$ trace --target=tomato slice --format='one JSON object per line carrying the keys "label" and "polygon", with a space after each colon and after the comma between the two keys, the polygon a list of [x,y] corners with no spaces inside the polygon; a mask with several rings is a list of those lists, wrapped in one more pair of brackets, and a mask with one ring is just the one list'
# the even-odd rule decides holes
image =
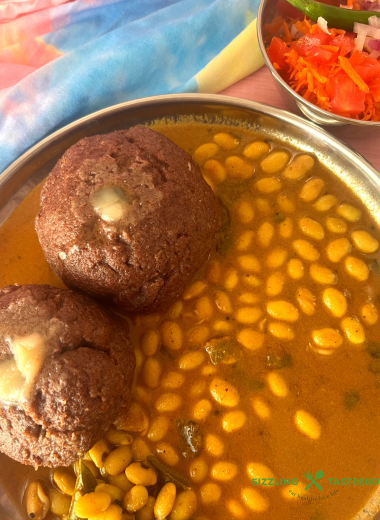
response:
{"label": "tomato slice", "polygon": [[286,58],[285,53],[289,53],[289,49],[285,43],[281,39],[277,37],[273,37],[270,45],[268,49],[267,48],[267,53],[272,63],[277,63],[281,69],[288,70],[288,65],[285,60]]}
{"label": "tomato slice", "polygon": [[331,98],[330,107],[333,112],[338,113],[348,113],[352,115],[357,115],[363,112],[365,107],[364,104],[365,98],[365,94],[344,71],[341,71],[330,78]]}
{"label": "tomato slice", "polygon": [[329,41],[329,45],[336,46],[338,46],[340,50],[340,54],[341,56],[345,56],[353,50],[355,45],[352,39],[345,35],[341,34]]}
{"label": "tomato slice", "polygon": [[336,61],[339,53],[338,52],[334,52],[324,49],[319,46],[314,46],[311,50],[307,52],[307,57],[312,60],[319,64],[327,64],[332,63]]}
{"label": "tomato slice", "polygon": [[380,77],[377,78],[373,80],[368,82],[369,89],[370,95],[371,93],[373,97],[375,101],[376,102],[380,102]]}
{"label": "tomato slice", "polygon": [[323,32],[316,32],[312,34],[307,34],[302,37],[297,41],[292,43],[291,47],[301,56],[306,56],[307,52],[309,52],[314,46],[327,45],[329,44],[331,37],[327,33]]}

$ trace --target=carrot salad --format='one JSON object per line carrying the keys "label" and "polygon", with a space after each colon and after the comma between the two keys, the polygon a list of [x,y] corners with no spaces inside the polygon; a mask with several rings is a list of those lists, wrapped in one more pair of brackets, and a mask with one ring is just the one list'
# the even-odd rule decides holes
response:
{"label": "carrot salad", "polygon": [[358,50],[356,34],[339,29],[329,28],[325,20],[319,19],[317,24],[306,19],[302,20],[289,19],[276,15],[271,24],[266,25],[267,35],[271,43],[267,49],[267,53],[274,67],[293,89],[305,99],[323,109],[341,116],[368,121],[380,121],[380,62],[378,58],[380,53]]}

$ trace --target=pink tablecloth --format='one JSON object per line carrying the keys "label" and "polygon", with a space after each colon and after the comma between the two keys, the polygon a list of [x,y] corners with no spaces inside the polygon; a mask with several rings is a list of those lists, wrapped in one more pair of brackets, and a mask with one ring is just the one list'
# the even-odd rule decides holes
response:
{"label": "pink tablecloth", "polygon": [[[258,71],[235,84],[221,92],[221,94],[233,96],[263,103],[284,109],[289,110],[289,106],[277,89],[275,82],[265,65]],[[360,132],[353,137],[345,135],[347,129],[341,128],[331,128],[326,129],[348,144],[362,155],[380,172],[380,128],[374,129],[374,135],[368,138],[368,135],[364,136],[360,136]]]}

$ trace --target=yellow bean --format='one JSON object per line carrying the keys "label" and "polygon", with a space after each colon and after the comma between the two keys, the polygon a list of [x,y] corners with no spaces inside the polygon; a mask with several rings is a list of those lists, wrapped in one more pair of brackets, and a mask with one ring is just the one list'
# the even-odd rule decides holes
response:
{"label": "yellow bean", "polygon": [[325,212],[329,210],[336,205],[338,201],[336,197],[332,195],[324,195],[316,201],[313,205],[313,206],[316,210],[321,212]]}
{"label": "yellow bean", "polygon": [[183,336],[182,331],[179,325],[175,322],[167,320],[162,323],[161,327],[161,331],[163,343],[169,350],[176,351],[181,349],[183,345]]}
{"label": "yellow bean", "polygon": [[224,132],[221,132],[213,136],[214,141],[224,150],[231,150],[237,147],[239,143],[238,139],[229,134]]}
{"label": "yellow bean", "polygon": [[118,430],[115,426],[112,425],[106,433],[105,435],[105,439],[109,442],[114,445],[124,445],[124,446],[132,444],[133,440],[133,437],[129,434],[123,431]]}
{"label": "yellow bean", "polygon": [[278,172],[285,167],[289,160],[289,154],[285,152],[281,151],[277,151],[269,154],[266,158],[262,160],[260,164],[261,168],[265,173],[269,174],[273,174]]}
{"label": "yellow bean", "polygon": [[230,433],[237,430],[242,428],[245,424],[247,420],[246,414],[242,410],[233,411],[229,412],[223,416],[222,421],[222,426],[225,431]]}
{"label": "yellow bean", "polygon": [[326,252],[328,257],[331,262],[337,263],[345,256],[349,253],[351,249],[351,245],[349,241],[345,238],[340,238],[332,241],[328,244]]}
{"label": "yellow bean", "polygon": [[210,159],[205,162],[203,167],[205,174],[205,176],[209,179],[216,185],[220,184],[220,183],[224,182],[227,177],[227,173],[225,167],[218,161],[214,159]]}
{"label": "yellow bean", "polygon": [[257,240],[259,244],[263,247],[268,247],[270,244],[274,235],[274,227],[271,223],[267,222],[265,222],[258,228],[257,233]]}
{"label": "yellow bean", "polygon": [[117,421],[116,426],[120,429],[127,431],[134,432],[144,432],[148,429],[149,425],[149,417],[145,411],[138,403],[132,402],[128,411],[126,415],[121,419]]}
{"label": "yellow bean", "polygon": [[162,487],[157,497],[154,507],[154,515],[157,520],[164,520],[169,514],[172,510],[175,502],[176,496],[176,487],[173,483],[169,482]]}
{"label": "yellow bean", "polygon": [[294,203],[287,195],[283,194],[279,194],[277,197],[277,205],[282,212],[287,213],[293,213],[296,211],[296,207]]}
{"label": "yellow bean", "polygon": [[160,383],[160,379],[163,371],[163,367],[157,359],[153,358],[147,358],[143,366],[142,373],[142,378],[146,386],[152,389],[154,389],[158,387]]}
{"label": "yellow bean", "polygon": [[338,290],[334,288],[328,288],[323,291],[323,301],[327,308],[329,309],[333,316],[338,317],[343,317],[347,310],[347,301],[343,293]]}
{"label": "yellow bean", "polygon": [[303,410],[298,410],[294,416],[294,420],[297,427],[303,434],[312,439],[316,440],[320,437],[321,433],[321,428],[320,424],[317,419],[316,419],[311,415],[307,412]]}
{"label": "yellow bean", "polygon": [[59,491],[53,488],[49,489],[50,503],[50,511],[55,515],[61,516],[69,513],[70,506],[71,502],[71,496],[63,494]]}
{"label": "yellow bean", "polygon": [[268,330],[271,334],[279,339],[281,339],[287,341],[294,339],[294,332],[291,327],[283,323],[275,322],[277,323],[269,323],[268,326]]}
{"label": "yellow bean", "polygon": [[218,261],[212,261],[208,264],[205,275],[207,280],[211,283],[216,284],[220,283],[219,282],[222,271],[222,267],[220,262]]}
{"label": "yellow bean", "polygon": [[156,449],[156,450],[159,457],[166,465],[171,466],[175,466],[179,461],[179,457],[176,451],[172,445],[168,442],[164,442],[157,444]]}
{"label": "yellow bean", "polygon": [[242,307],[244,308],[237,309],[234,314],[235,320],[239,323],[246,325],[254,324],[258,321],[262,314],[261,308],[255,307]]}
{"label": "yellow bean", "polygon": [[353,317],[346,317],[341,320],[341,327],[347,338],[350,342],[356,345],[360,345],[364,343],[365,339],[365,333],[363,328],[360,322],[357,318]]}
{"label": "yellow bean", "polygon": [[145,441],[140,437],[136,437],[131,447],[132,450],[133,460],[137,462],[144,461],[147,457],[147,456],[152,454],[152,453],[149,447]]}
{"label": "yellow bean", "polygon": [[277,178],[273,177],[267,177],[269,178],[264,178],[257,181],[254,185],[254,189],[260,191],[264,193],[272,193],[278,191],[280,191],[282,187],[282,183]]}
{"label": "yellow bean", "polygon": [[295,279],[297,280],[302,278],[304,274],[304,268],[302,263],[299,259],[295,258],[293,258],[288,261],[287,268],[287,272],[290,278]]}
{"label": "yellow bean", "polygon": [[219,149],[219,146],[215,143],[206,143],[201,145],[196,149],[194,153],[194,157],[195,161],[199,162],[203,162],[204,160],[209,159],[218,153]]}
{"label": "yellow bean", "polygon": [[185,290],[183,297],[184,300],[189,300],[196,297],[200,296],[204,291],[206,289],[207,285],[203,280],[198,280],[194,282]]}
{"label": "yellow bean", "polygon": [[267,256],[266,260],[266,264],[268,268],[273,269],[277,269],[283,265],[287,258],[288,254],[287,250],[280,248],[276,248]]}
{"label": "yellow bean", "polygon": [[127,466],[128,466],[132,459],[132,454],[131,449],[127,446],[120,446],[111,452],[107,457],[104,462],[104,467],[109,475],[117,475],[125,470]]}
{"label": "yellow bean", "polygon": [[261,266],[259,260],[254,255],[250,254],[248,255],[243,255],[239,257],[238,258],[238,262],[240,266],[245,272],[252,273],[259,273],[261,270]]}
{"label": "yellow bean", "polygon": [[302,311],[309,316],[314,314],[316,305],[316,297],[312,294],[310,290],[304,287],[299,287],[296,294],[297,301]]}
{"label": "yellow bean", "polygon": [[334,217],[328,217],[326,220],[326,226],[329,231],[338,234],[343,234],[347,232],[347,223],[342,220],[338,218]]}
{"label": "yellow bean", "polygon": [[258,512],[262,512],[266,511],[269,507],[269,501],[264,495],[260,493],[256,490],[251,488],[243,488],[242,494],[243,500],[247,507],[253,511]]}
{"label": "yellow bean", "polygon": [[154,512],[155,498],[149,495],[146,505],[144,506],[136,512],[135,516],[135,520],[154,520]]}
{"label": "yellow bean", "polygon": [[115,504],[111,504],[105,511],[94,516],[89,517],[88,520],[124,520],[123,517],[123,512],[121,507]]}
{"label": "yellow bean", "polygon": [[133,486],[133,485],[127,478],[124,472],[120,474],[115,476],[110,475],[107,477],[110,483],[111,484],[118,487],[119,488],[125,493],[130,490]]}
{"label": "yellow bean", "polygon": [[253,241],[253,239],[255,235],[254,231],[250,230],[246,230],[241,233],[236,242],[236,249],[239,251],[244,251],[248,249],[251,245]]}
{"label": "yellow bean", "polygon": [[269,276],[266,282],[266,292],[268,296],[276,296],[281,293],[285,282],[285,275],[281,272],[275,272]]}
{"label": "yellow bean", "polygon": [[124,505],[126,510],[131,513],[138,511],[146,505],[148,501],[148,492],[146,488],[142,485],[135,485],[125,494],[124,499]]}
{"label": "yellow bean", "polygon": [[169,429],[170,423],[169,418],[162,416],[158,416],[151,422],[149,430],[147,435],[149,440],[156,442],[162,440],[166,435]]}
{"label": "yellow bean", "polygon": [[297,308],[295,307],[289,302],[282,300],[278,301],[267,302],[267,312],[274,318],[285,321],[294,322],[298,320],[299,314]]}
{"label": "yellow bean", "polygon": [[285,381],[281,375],[277,371],[269,372],[266,379],[269,387],[273,394],[279,397],[286,397],[289,392],[288,387]]}
{"label": "yellow bean", "polygon": [[202,485],[200,489],[201,499],[202,503],[206,505],[218,502],[220,499],[222,492],[222,491],[219,485],[215,483],[209,483]]}
{"label": "yellow bean", "polygon": [[326,267],[320,264],[314,263],[310,265],[309,272],[310,275],[315,282],[325,285],[330,284],[335,284],[337,281],[337,275],[333,271]]}
{"label": "yellow bean", "polygon": [[219,437],[213,434],[207,434],[205,440],[205,450],[211,455],[215,457],[220,457],[224,452],[224,445],[222,441],[221,441]]}
{"label": "yellow bean", "polygon": [[148,486],[155,485],[157,481],[157,476],[155,472],[152,468],[147,468],[142,466],[140,462],[135,462],[127,466],[125,470],[125,474],[129,481],[136,485],[140,484],[143,486]]}
{"label": "yellow bean", "polygon": [[143,354],[147,357],[152,357],[157,353],[160,342],[160,337],[158,331],[154,329],[146,331],[140,338],[140,347]]}
{"label": "yellow bean", "polygon": [[42,482],[36,480],[29,483],[26,489],[25,494],[25,500],[27,513],[29,517],[35,520],[43,520],[46,516],[49,510],[50,504],[50,500],[45,491]]}
{"label": "yellow bean", "polygon": [[240,202],[239,203],[236,209],[236,214],[238,221],[242,224],[247,224],[251,223],[254,219],[255,214],[254,209],[248,200],[244,200]]}
{"label": "yellow bean", "polygon": [[175,501],[172,511],[169,516],[169,520],[187,520],[192,517],[195,512],[197,508],[197,499],[194,491],[190,490],[186,490],[178,494]]}
{"label": "yellow bean", "polygon": [[316,248],[308,241],[302,239],[298,239],[293,242],[293,247],[297,254],[303,259],[309,261],[315,261],[319,258],[320,254]]}
{"label": "yellow bean", "polygon": [[211,469],[211,475],[215,480],[222,481],[228,481],[233,479],[237,475],[238,469],[237,465],[233,463],[225,461],[221,461],[214,464]]}
{"label": "yellow bean", "polygon": [[243,507],[242,506],[237,500],[231,499],[232,500],[228,500],[226,504],[228,509],[232,516],[232,518],[242,519],[246,518],[247,514]]}
{"label": "yellow bean", "polygon": [[250,287],[256,288],[260,286],[262,282],[261,279],[251,274],[246,274],[242,276],[242,281]]}
{"label": "yellow bean", "polygon": [[243,155],[249,159],[254,160],[261,158],[264,155],[269,151],[269,145],[266,143],[262,141],[256,141],[247,145],[244,150]]}
{"label": "yellow bean", "polygon": [[110,506],[111,502],[111,497],[108,493],[101,491],[97,491],[88,493],[82,496],[76,501],[74,510],[76,515],[81,518],[87,518],[98,514],[103,512]]}
{"label": "yellow bean", "polygon": [[286,217],[283,221],[278,224],[279,232],[279,233],[281,237],[286,239],[291,237],[293,232],[293,222],[291,218],[290,217]]}
{"label": "yellow bean", "polygon": [[286,179],[290,180],[298,180],[300,179],[313,168],[314,164],[314,160],[311,156],[305,155],[300,155],[295,157],[293,161],[287,166],[283,174]]}
{"label": "yellow bean", "polygon": [[180,369],[185,370],[192,370],[200,366],[205,360],[205,355],[203,351],[196,350],[194,351],[188,351],[183,354],[178,360],[178,365]]}
{"label": "yellow bean", "polygon": [[194,306],[194,310],[195,312],[201,321],[202,320],[209,321],[212,317],[214,310],[212,303],[209,297],[207,296],[203,296],[197,300]]}
{"label": "yellow bean", "polygon": [[233,332],[234,328],[233,324],[229,322],[221,320],[218,320],[213,322],[213,330],[218,333],[228,334]]}
{"label": "yellow bean", "polygon": [[364,322],[368,325],[373,325],[377,322],[378,318],[378,313],[377,309],[373,303],[369,302],[364,305],[363,306],[361,310],[361,317]]}
{"label": "yellow bean", "polygon": [[360,251],[364,253],[373,253],[377,251],[379,247],[379,242],[371,235],[367,232],[363,230],[359,230],[352,232],[351,237],[353,241],[356,248]]}
{"label": "yellow bean", "polygon": [[65,469],[61,468],[57,468],[54,472],[53,477],[54,482],[62,493],[72,496],[74,492],[76,479],[72,473]]}
{"label": "yellow bean", "polygon": [[175,372],[167,372],[163,377],[161,382],[161,386],[166,389],[177,389],[181,387],[185,380],[185,378],[183,374]]}
{"label": "yellow bean", "polygon": [[226,290],[230,291],[236,288],[237,285],[239,281],[239,272],[234,268],[229,268],[226,272],[224,280],[224,286]]}
{"label": "yellow bean", "polygon": [[192,413],[192,418],[197,422],[205,422],[207,418],[212,410],[212,404],[209,400],[205,399],[201,399],[203,400],[198,401],[193,408]]}
{"label": "yellow bean", "polygon": [[345,267],[349,275],[353,277],[359,281],[367,281],[369,274],[369,269],[367,265],[361,260],[357,258],[352,256],[348,256],[345,260]]}
{"label": "yellow bean", "polygon": [[274,479],[275,477],[274,473],[271,471],[269,467],[264,464],[260,463],[248,463],[246,468],[247,470],[248,476],[252,479],[264,479],[262,478],[270,479]]}
{"label": "yellow bean", "polygon": [[264,334],[248,328],[249,329],[243,329],[237,334],[237,339],[246,349],[251,350],[256,350],[262,347],[264,343],[264,338],[265,338]]}
{"label": "yellow bean", "polygon": [[337,348],[341,345],[343,341],[342,337],[338,331],[332,328],[325,328],[321,329],[312,331],[312,338],[315,344],[322,349],[317,351],[323,354],[330,354],[333,350]]}
{"label": "yellow bean", "polygon": [[257,210],[261,213],[268,216],[273,214],[274,212],[272,208],[271,204],[267,199],[263,198],[257,198],[255,201]]}
{"label": "yellow bean", "polygon": [[102,468],[104,465],[104,461],[107,456],[110,452],[110,449],[107,443],[103,440],[103,439],[99,441],[89,450],[89,454],[92,460],[96,466],[98,468]]}
{"label": "yellow bean", "polygon": [[215,400],[219,403],[224,406],[231,407],[237,406],[239,402],[239,395],[236,389],[229,383],[219,378],[212,379],[210,386],[210,390],[211,394]]}
{"label": "yellow bean", "polygon": [[262,398],[254,397],[251,402],[255,413],[260,419],[265,420],[269,418],[271,414],[270,406],[261,399]]}
{"label": "yellow bean", "polygon": [[322,240],[325,236],[323,228],[320,223],[315,220],[308,217],[300,218],[299,225],[302,232],[309,237],[316,240]]}
{"label": "yellow bean", "polygon": [[254,166],[244,161],[241,157],[235,156],[228,156],[225,161],[225,165],[227,172],[228,176],[233,179],[238,179],[245,180],[251,178],[254,172]]}
{"label": "yellow bean", "polygon": [[198,483],[202,482],[207,476],[208,471],[208,467],[207,464],[203,458],[198,457],[192,461],[191,462],[189,468],[190,478],[191,478],[193,482]]}
{"label": "yellow bean", "polygon": [[122,501],[125,493],[118,487],[114,485],[105,483],[101,483],[96,486],[95,491],[103,491],[108,493],[111,497],[111,501],[113,502],[116,500]]}
{"label": "yellow bean", "polygon": [[230,314],[232,311],[232,305],[229,297],[225,292],[221,291],[215,291],[213,294],[214,299],[217,307],[222,313]]}
{"label": "yellow bean", "polygon": [[361,211],[351,205],[347,204],[340,204],[336,209],[336,213],[350,222],[355,222],[359,220],[361,216]]}
{"label": "yellow bean", "polygon": [[302,200],[306,202],[310,202],[316,199],[320,194],[324,188],[325,184],[323,180],[318,178],[313,178],[308,180],[302,188],[299,196]]}
{"label": "yellow bean", "polygon": [[171,412],[176,411],[180,407],[182,403],[182,399],[178,394],[172,393],[165,393],[158,397],[155,403],[156,409],[160,412]]}

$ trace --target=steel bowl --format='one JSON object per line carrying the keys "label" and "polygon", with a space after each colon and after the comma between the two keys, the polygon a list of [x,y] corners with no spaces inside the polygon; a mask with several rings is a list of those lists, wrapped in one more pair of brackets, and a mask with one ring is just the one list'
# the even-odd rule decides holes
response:
{"label": "steel bowl", "polygon": [[257,32],[260,49],[264,58],[266,64],[275,80],[279,90],[286,98],[289,103],[289,108],[294,108],[294,106],[305,116],[312,121],[323,126],[353,126],[353,135],[359,130],[361,133],[364,129],[370,135],[375,130],[380,127],[380,122],[362,121],[340,116],[326,111],[309,102],[293,90],[279,74],[273,66],[267,54],[264,38],[264,31],[265,25],[271,22],[275,16],[277,0],[261,0],[258,13],[257,22]]}
{"label": "steel bowl", "polygon": [[[59,130],[43,140],[18,159],[0,175],[0,225],[7,219],[30,191],[47,176],[64,152],[81,138],[125,128],[140,124],[148,124],[160,120],[190,120],[199,122],[227,124],[233,127],[242,127],[259,132],[268,137],[306,152],[313,153],[332,173],[353,190],[366,205],[378,224],[380,226],[380,177],[375,168],[356,152],[318,126],[288,112],[259,103],[225,96],[213,95],[180,94],[176,95],[151,97],[115,105],[85,117]],[[380,508],[380,488],[378,488],[365,506],[352,520],[372,520]],[[15,511],[0,486],[0,519],[27,520],[23,513]],[[8,481],[13,480],[20,466],[15,462],[11,462],[12,468],[7,474]],[[6,456],[0,453],[0,472]]]}

